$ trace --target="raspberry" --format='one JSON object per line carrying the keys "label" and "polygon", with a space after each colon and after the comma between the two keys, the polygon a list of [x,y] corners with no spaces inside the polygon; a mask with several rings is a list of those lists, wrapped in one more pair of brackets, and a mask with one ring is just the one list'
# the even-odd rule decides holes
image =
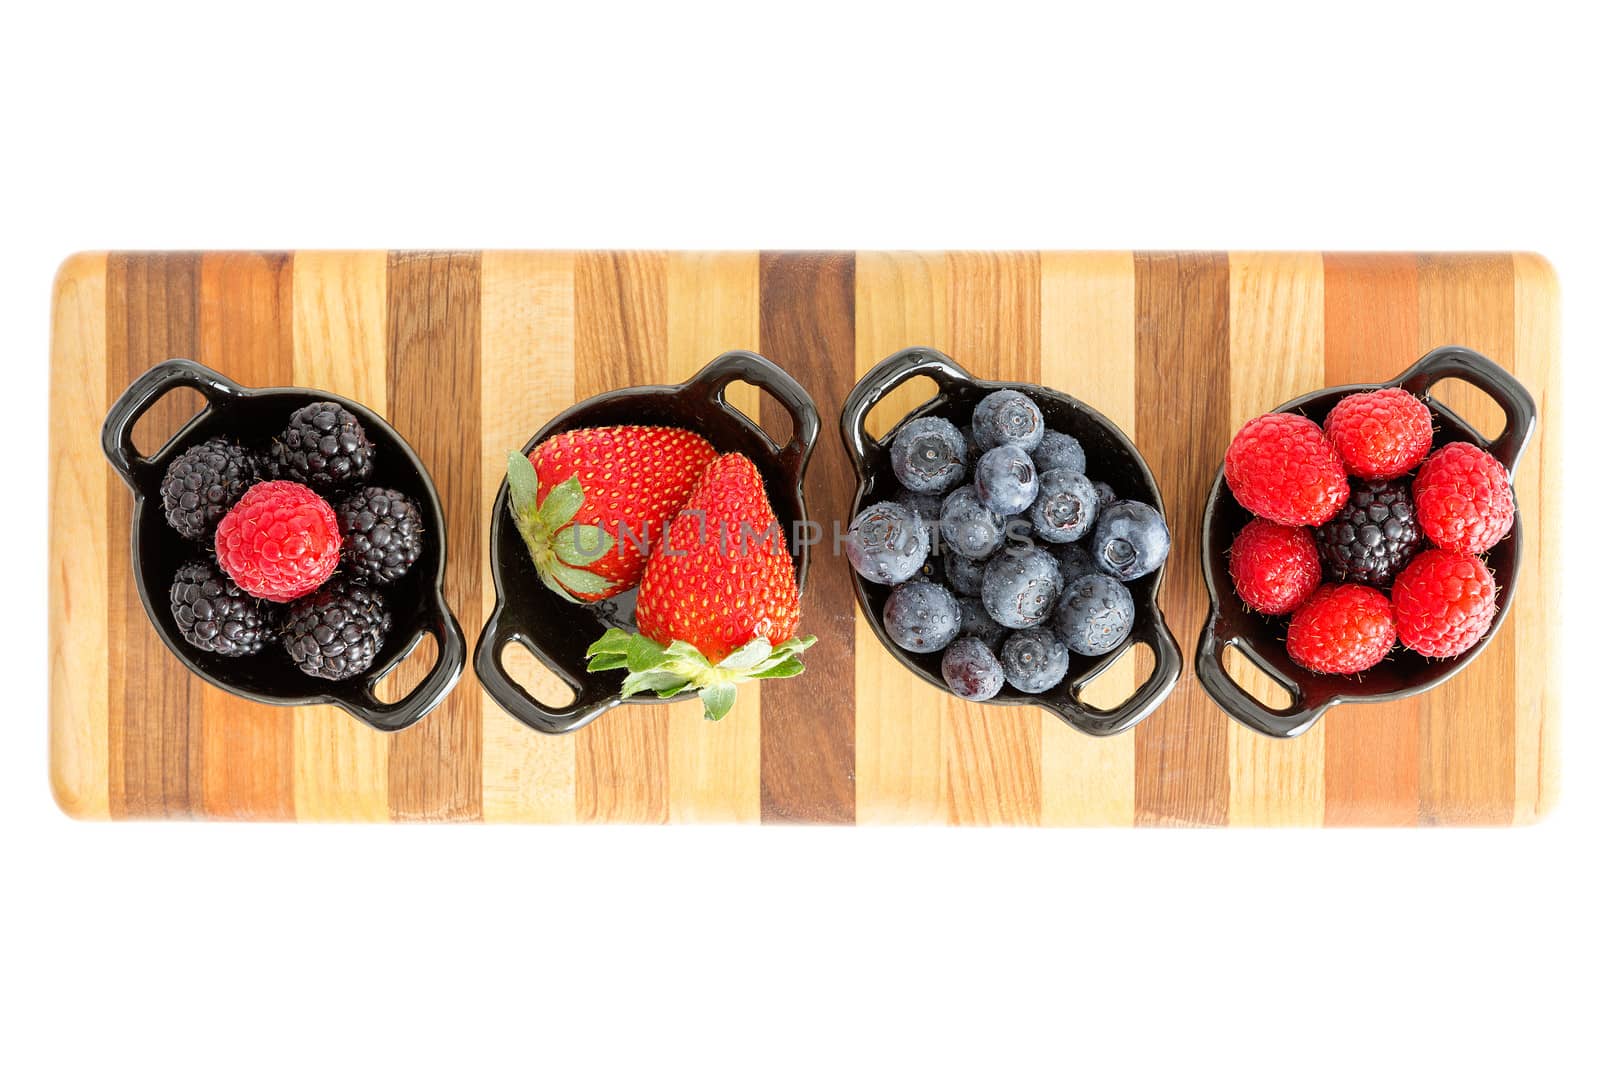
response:
{"label": "raspberry", "polygon": [[1338,453],[1317,424],[1302,415],[1275,413],[1253,418],[1238,431],[1225,454],[1225,479],[1239,503],[1254,514],[1280,524],[1292,526],[1318,525],[1334,515],[1347,501],[1350,488]]}
{"label": "raspberry", "polygon": [[1495,617],[1495,585],[1488,567],[1475,556],[1459,551],[1435,548],[1422,552],[1397,578],[1392,592],[1398,634],[1403,644],[1421,655],[1440,658],[1457,656],[1475,646],[1487,632]]}
{"label": "raspberry", "polygon": [[1373,667],[1388,655],[1396,641],[1395,611],[1383,593],[1370,587],[1354,584],[1330,585],[1320,587],[1295,611],[1288,628],[1287,649],[1292,661],[1316,673],[1353,674]]}
{"label": "raspberry", "polygon": [[1423,462],[1412,487],[1419,521],[1426,536],[1438,546],[1476,554],[1486,552],[1509,533],[1515,517],[1515,501],[1508,472],[1500,462],[1480,448],[1462,441],[1445,445]]}
{"label": "raspberry", "polygon": [[219,564],[241,589],[259,598],[282,603],[304,596],[319,587],[338,565],[341,540],[334,511],[320,496],[302,484],[285,481],[269,481],[253,485],[221,520],[214,540]]}
{"label": "raspberry", "polygon": [[1250,521],[1235,538],[1229,554],[1229,571],[1240,599],[1251,609],[1270,615],[1290,613],[1316,590],[1322,579],[1317,550],[1311,533],[1303,527],[1288,527],[1258,518]]}
{"label": "raspberry", "polygon": [[1325,419],[1325,429],[1349,473],[1356,477],[1375,480],[1389,479],[1411,470],[1427,456],[1432,442],[1432,414],[1422,401],[1404,389],[1388,388],[1369,392],[1351,394],[1339,401]]}

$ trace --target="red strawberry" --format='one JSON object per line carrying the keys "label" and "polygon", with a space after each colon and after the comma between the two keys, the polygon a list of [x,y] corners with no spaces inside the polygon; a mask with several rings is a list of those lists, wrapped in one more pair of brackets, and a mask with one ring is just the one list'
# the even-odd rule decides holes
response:
{"label": "red strawberry", "polygon": [[1452,657],[1470,650],[1487,633],[1495,617],[1495,585],[1488,567],[1474,555],[1446,549],[1430,549],[1418,555],[1396,580],[1392,593],[1399,639],[1412,650],[1429,657]]}
{"label": "red strawberry", "polygon": [[1396,638],[1395,613],[1387,597],[1381,591],[1362,585],[1323,585],[1294,612],[1288,628],[1287,650],[1293,662],[1316,673],[1353,674],[1371,668],[1386,657],[1394,646]]}
{"label": "red strawberry", "polygon": [[1321,580],[1321,567],[1315,542],[1309,530],[1303,527],[1285,527],[1257,517],[1250,521],[1235,538],[1229,553],[1229,570],[1237,593],[1247,606],[1265,614],[1283,614],[1292,611],[1317,588]]}
{"label": "red strawberry", "polygon": [[569,431],[540,442],[529,458],[515,451],[508,456],[512,514],[544,584],[565,597],[591,601],[604,599],[637,585],[643,574],[647,550],[661,537],[665,523],[683,506],[697,480],[716,455],[714,448],[695,432],[672,427],[612,426]]}
{"label": "red strawberry", "polygon": [[1425,460],[1412,485],[1419,523],[1427,537],[1440,547],[1457,549],[1474,554],[1486,552],[1509,533],[1515,517],[1515,502],[1509,474],[1501,463],[1485,451],[1469,443],[1457,442],[1446,445]]}
{"label": "red strawberry", "polygon": [[1337,513],[1349,497],[1349,487],[1341,458],[1318,425],[1304,416],[1288,413],[1274,413],[1253,418],[1240,429],[1226,451],[1224,468],[1226,480],[1237,501],[1254,515],[1288,526],[1319,525]]}
{"label": "red strawberry", "polygon": [[1387,480],[1411,470],[1426,457],[1432,442],[1432,414],[1424,403],[1408,391],[1397,387],[1348,395],[1338,402],[1325,419],[1325,429],[1351,475],[1368,480]]}
{"label": "red strawberry", "polygon": [[666,697],[692,688],[700,690],[708,718],[720,719],[733,704],[735,683],[746,679],[788,677],[803,669],[794,655],[810,645],[815,638],[793,638],[799,622],[799,591],[784,534],[768,501],[759,471],[745,455],[730,452],[713,461],[649,558],[637,601],[638,636],[613,629],[591,647],[589,671],[628,668],[622,694],[625,698],[649,688]]}

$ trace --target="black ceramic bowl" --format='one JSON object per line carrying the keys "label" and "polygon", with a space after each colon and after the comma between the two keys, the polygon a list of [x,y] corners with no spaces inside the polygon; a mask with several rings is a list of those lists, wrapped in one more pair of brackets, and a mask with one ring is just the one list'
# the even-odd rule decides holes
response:
{"label": "black ceramic bowl", "polygon": [[[574,731],[621,702],[622,671],[587,673],[587,649],[610,625],[631,615],[633,591],[587,606],[566,601],[544,586],[510,515],[507,483],[503,480],[493,505],[490,547],[496,602],[476,645],[473,667],[486,690],[512,717],[541,732],[556,734]],[[718,357],[681,385],[633,387],[595,396],[572,407],[540,429],[522,449],[526,453],[550,436],[584,427],[615,425],[658,425],[688,428],[704,436],[719,452],[739,451],[749,457],[761,472],[768,497],[785,533],[802,594],[805,587],[810,549],[793,535],[806,516],[802,482],[819,431],[816,406],[803,388],[779,366],[753,352],[731,351]],[[548,707],[508,675],[501,657],[510,643],[520,643],[574,690],[575,700],[565,707]],[[726,387],[737,380],[754,384],[774,397],[790,415],[794,431],[787,445],[779,447],[757,424],[725,400]],[[661,698],[632,697],[629,703],[669,703]],[[671,699],[696,697],[692,692]]]}
{"label": "black ceramic bowl", "polygon": [[[1520,510],[1508,535],[1485,556],[1497,584],[1496,617],[1487,634],[1474,648],[1454,659],[1430,659],[1400,647],[1376,667],[1357,676],[1318,675],[1296,665],[1287,654],[1284,619],[1253,613],[1238,599],[1229,576],[1227,554],[1235,536],[1252,516],[1233,499],[1220,466],[1203,514],[1201,557],[1212,609],[1196,650],[1196,673],[1208,693],[1232,718],[1268,736],[1287,738],[1303,733],[1336,703],[1379,703],[1414,695],[1437,686],[1464,668],[1493,638],[1504,618],[1515,588],[1522,543]],[[1328,388],[1302,396],[1274,410],[1305,415],[1320,424],[1335,404],[1350,393],[1400,386],[1420,397],[1434,413],[1434,448],[1462,440],[1486,449],[1513,473],[1535,426],[1535,403],[1525,388],[1503,368],[1476,352],[1459,346],[1435,349],[1393,381]],[[1490,443],[1447,407],[1428,395],[1437,382],[1453,378],[1469,382],[1494,399],[1505,412],[1505,429]],[[1223,668],[1222,651],[1231,645],[1289,692],[1293,703],[1284,710],[1274,710],[1240,687]]]}
{"label": "black ceramic bowl", "polygon": [[[442,592],[446,549],[442,509],[430,478],[416,454],[390,425],[366,408],[340,396],[314,390],[286,388],[247,389],[197,362],[176,358],[154,366],[130,385],[110,410],[102,430],[102,447],[109,461],[133,492],[132,555],[136,584],[148,617],[172,653],[191,670],[216,687],[253,701],[279,705],[334,704],[373,728],[391,732],[412,725],[439,704],[459,678],[464,661],[464,638]],[[158,489],[168,462],[180,452],[217,434],[249,444],[264,443],[286,426],[292,411],[316,401],[335,401],[356,415],[376,449],[372,484],[400,490],[419,504],[427,533],[423,555],[401,580],[381,591],[395,622],[375,667],[362,676],[334,683],[299,672],[282,649],[269,648],[254,656],[230,658],[198,650],[184,640],[170,612],[169,587],[177,568],[202,554],[201,546],[180,537],[166,522]],[[209,403],[152,457],[142,457],[132,443],[132,430],[139,417],[168,392],[178,387],[197,389]],[[386,705],[374,693],[378,680],[405,658],[427,632],[437,641],[437,660],[422,683],[401,701]]]}
{"label": "black ceramic bowl", "polygon": [[[851,512],[853,516],[867,503],[893,497],[901,488],[890,467],[889,446],[898,427],[919,416],[940,415],[961,426],[967,423],[979,399],[998,388],[1018,389],[1039,405],[1048,427],[1077,437],[1090,457],[1090,477],[1108,483],[1120,498],[1152,504],[1165,517],[1160,493],[1150,470],[1130,440],[1106,417],[1070,396],[1032,384],[976,380],[941,352],[914,346],[886,358],[861,379],[846,400],[841,417],[841,431],[859,481]],[[1172,692],[1183,662],[1157,602],[1166,564],[1153,573],[1128,584],[1136,605],[1137,617],[1131,636],[1114,651],[1096,658],[1072,654],[1066,679],[1055,691],[1031,696],[1006,688],[987,704],[1040,706],[1088,735],[1108,736],[1129,728],[1152,712]],[[1132,644],[1146,643],[1154,652],[1156,663],[1151,676],[1118,707],[1104,711],[1081,703],[1083,689]],[[880,618],[891,587],[864,581],[851,569],[856,598],[880,642],[899,662],[931,685],[948,692],[940,671],[941,653],[909,653],[894,643],[885,632]],[[930,378],[940,390],[936,396],[909,414],[880,442],[866,434],[865,419],[876,404],[904,382],[919,375]]]}

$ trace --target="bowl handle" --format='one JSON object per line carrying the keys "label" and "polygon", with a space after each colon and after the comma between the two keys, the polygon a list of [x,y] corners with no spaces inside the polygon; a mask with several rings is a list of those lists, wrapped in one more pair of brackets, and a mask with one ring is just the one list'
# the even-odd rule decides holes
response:
{"label": "bowl handle", "polygon": [[[474,657],[474,670],[485,690],[507,713],[532,728],[548,734],[563,734],[576,730],[622,702],[616,689],[617,675],[604,679],[597,675],[574,678],[542,653],[527,636],[514,628],[502,626],[502,607],[498,603],[479,637]],[[572,688],[576,694],[572,704],[557,708],[546,705],[508,675],[501,662],[502,653],[511,643],[519,643]]]}
{"label": "bowl handle", "polygon": [[758,354],[744,350],[734,350],[725,353],[710,362],[683,386],[687,393],[726,408],[725,389],[733,381],[746,381],[773,396],[790,416],[793,428],[791,439],[779,452],[778,463],[797,481],[802,478],[812,455],[819,430],[819,417],[814,401],[800,383],[778,365]]}
{"label": "bowl handle", "polygon": [[131,488],[138,489],[140,476],[152,468],[154,463],[138,452],[132,440],[133,428],[143,414],[168,393],[179,387],[196,388],[211,403],[241,395],[241,387],[230,379],[199,363],[188,359],[171,359],[155,365],[130,384],[112,406],[103,424],[101,437],[102,449],[111,465]]}
{"label": "bowl handle", "polygon": [[880,361],[852,389],[842,408],[840,425],[846,449],[859,478],[864,481],[879,464],[883,447],[865,431],[865,421],[874,407],[906,380],[919,376],[930,377],[940,388],[972,382],[970,375],[941,352],[930,348],[918,346],[904,349]]}
{"label": "bowl handle", "polygon": [[[1226,639],[1217,633],[1218,617],[1213,612],[1202,631],[1196,653],[1195,671],[1205,691],[1231,718],[1265,735],[1277,738],[1293,738],[1308,729],[1338,698],[1332,691],[1311,693],[1259,656],[1248,642]],[[1223,650],[1230,644],[1292,695],[1291,706],[1282,710],[1270,708],[1238,684],[1227,671],[1222,661]]]}
{"label": "bowl handle", "polygon": [[1500,406],[1507,423],[1501,433],[1486,449],[1513,474],[1536,424],[1536,406],[1532,396],[1516,378],[1501,366],[1476,351],[1458,346],[1443,346],[1433,350],[1405,372],[1400,381],[1402,387],[1414,393],[1426,394],[1441,380],[1456,378],[1477,386]]}
{"label": "bowl handle", "polygon": [[423,680],[408,694],[398,701],[389,704],[379,700],[375,692],[379,678],[370,679],[354,699],[335,698],[338,704],[375,728],[388,732],[402,730],[416,723],[439,704],[452,689],[459,678],[465,662],[465,645],[463,632],[441,594],[436,591],[434,608],[429,617],[427,629],[433,634],[438,648],[436,660]]}
{"label": "bowl handle", "polygon": [[1080,714],[1076,719],[1068,718],[1068,723],[1095,736],[1110,736],[1121,732],[1136,724],[1167,699],[1181,674],[1183,657],[1164,618],[1158,609],[1146,613],[1130,644],[1144,643],[1150,646],[1155,658],[1155,665],[1149,677],[1119,705],[1110,709],[1093,708],[1081,702],[1081,693],[1092,681],[1092,676],[1074,686],[1070,695]]}

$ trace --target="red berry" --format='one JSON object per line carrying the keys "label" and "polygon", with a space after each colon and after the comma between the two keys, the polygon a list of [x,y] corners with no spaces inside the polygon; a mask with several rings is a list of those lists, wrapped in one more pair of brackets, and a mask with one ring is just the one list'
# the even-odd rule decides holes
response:
{"label": "red berry", "polygon": [[1315,673],[1353,674],[1373,667],[1388,655],[1396,641],[1395,611],[1382,592],[1362,584],[1322,585],[1295,611],[1288,628],[1287,651],[1294,662]]}
{"label": "red berry", "polygon": [[1457,549],[1476,555],[1487,551],[1508,534],[1515,518],[1515,501],[1508,472],[1500,462],[1481,449],[1469,443],[1457,442],[1445,445],[1423,462],[1412,487],[1420,525],[1428,538],[1440,547]]}
{"label": "red berry", "polygon": [[1398,636],[1404,645],[1423,656],[1455,657],[1476,645],[1488,631],[1495,617],[1495,585],[1489,568],[1475,556],[1463,552],[1436,548],[1422,552],[1397,578],[1392,591]]}
{"label": "red berry", "polygon": [[1349,474],[1367,480],[1389,479],[1411,470],[1426,457],[1432,443],[1432,414],[1424,403],[1408,391],[1397,387],[1348,395],[1337,403],[1325,420],[1326,433],[1338,452]]}
{"label": "red berry", "polygon": [[287,481],[267,481],[252,486],[220,522],[215,538],[215,549],[220,565],[240,588],[254,596],[279,603],[294,600],[315,590],[334,572],[339,560],[340,537],[335,513],[325,500],[304,484]]}
{"label": "red berry", "polygon": [[1349,486],[1340,456],[1315,421],[1291,413],[1274,413],[1253,418],[1240,429],[1227,450],[1224,466],[1226,481],[1239,503],[1254,514],[1280,524],[1292,526],[1317,525],[1334,516],[1349,498]]}
{"label": "red berry", "polygon": [[1292,611],[1317,588],[1321,580],[1319,557],[1313,536],[1307,528],[1282,526],[1259,517],[1250,521],[1235,538],[1229,553],[1229,570],[1238,596],[1248,607],[1265,614],[1282,614]]}

